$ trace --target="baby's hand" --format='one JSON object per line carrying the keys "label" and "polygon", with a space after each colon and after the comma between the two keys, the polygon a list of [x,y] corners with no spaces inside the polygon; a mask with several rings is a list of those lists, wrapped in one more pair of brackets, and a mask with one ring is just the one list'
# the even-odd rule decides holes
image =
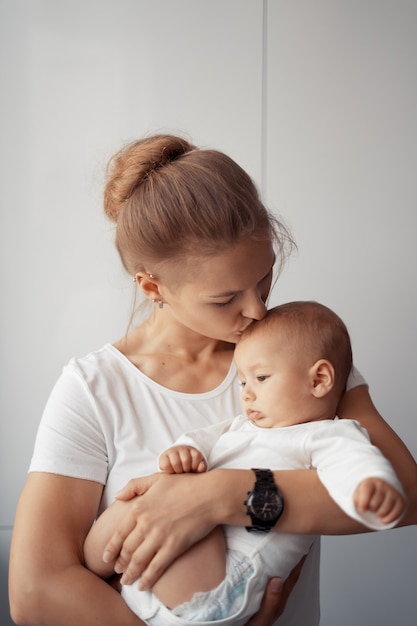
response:
{"label": "baby's hand", "polygon": [[354,496],[354,503],[359,512],[370,511],[375,513],[383,524],[388,524],[399,518],[405,508],[405,501],[402,495],[393,487],[388,483],[381,479],[377,478],[368,478],[361,482],[355,491]]}
{"label": "baby's hand", "polygon": [[181,445],[177,446],[173,446],[161,454],[159,458],[159,466],[162,471],[171,474],[175,474],[195,472],[205,472],[207,468],[206,463],[201,452],[190,446]]}

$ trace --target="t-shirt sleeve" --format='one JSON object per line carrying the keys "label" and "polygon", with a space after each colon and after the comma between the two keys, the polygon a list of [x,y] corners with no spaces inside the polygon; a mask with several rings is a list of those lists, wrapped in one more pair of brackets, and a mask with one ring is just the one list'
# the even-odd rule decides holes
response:
{"label": "t-shirt sleeve", "polygon": [[366,381],[362,375],[354,365],[348,379],[347,384],[346,390],[348,391],[354,388],[355,387],[363,385],[367,385]]}
{"label": "t-shirt sleeve", "polygon": [[46,472],[96,481],[102,484],[106,483],[108,468],[106,443],[104,435],[98,419],[93,396],[86,383],[78,373],[68,365],[55,385],[48,399],[37,433],[33,455],[28,472]]}

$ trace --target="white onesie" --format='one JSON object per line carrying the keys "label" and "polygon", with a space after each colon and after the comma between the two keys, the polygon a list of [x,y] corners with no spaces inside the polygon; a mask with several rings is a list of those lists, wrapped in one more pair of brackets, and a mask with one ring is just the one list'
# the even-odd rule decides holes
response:
{"label": "white onesie", "polygon": [[[371,444],[367,433],[358,422],[351,420],[325,420],[280,428],[259,428],[243,416],[182,435],[174,445],[189,445],[201,451],[209,469],[264,467],[274,469],[303,469],[316,468],[321,480],[334,500],[348,515],[374,530],[393,527],[399,520],[383,525],[375,514],[368,512],[358,512],[353,505],[353,493],[361,481],[369,477],[378,477],[388,482],[403,493],[402,487],[391,465],[376,447]],[[227,548],[226,562],[227,578],[213,591],[197,594],[190,602],[170,611],[150,592],[138,592],[136,583],[123,588],[122,595],[133,610],[150,625],[157,626],[196,624],[221,624],[225,626],[243,626],[259,608],[267,582],[272,576],[280,576],[284,581],[311,545],[315,537],[301,534],[248,532],[243,527],[225,526],[224,530]]]}

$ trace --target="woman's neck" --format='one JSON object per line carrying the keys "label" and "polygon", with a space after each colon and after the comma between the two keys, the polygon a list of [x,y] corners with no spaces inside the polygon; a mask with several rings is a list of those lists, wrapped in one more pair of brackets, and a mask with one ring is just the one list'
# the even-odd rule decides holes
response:
{"label": "woman's neck", "polygon": [[171,318],[162,319],[162,315],[153,315],[144,322],[123,339],[116,343],[115,347],[120,351],[139,369],[146,375],[160,384],[173,390],[188,393],[204,393],[217,387],[224,379],[228,373],[233,355],[233,345],[203,336],[179,324]]}

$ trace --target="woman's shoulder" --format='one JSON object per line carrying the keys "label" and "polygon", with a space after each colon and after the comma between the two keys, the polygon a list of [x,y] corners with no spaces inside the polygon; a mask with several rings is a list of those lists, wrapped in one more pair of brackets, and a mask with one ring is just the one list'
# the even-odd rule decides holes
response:
{"label": "woman's shoulder", "polygon": [[108,343],[100,348],[80,357],[73,357],[63,369],[63,374],[73,374],[78,376],[87,381],[90,381],[98,377],[102,378],[109,375],[114,377],[116,373],[127,375],[134,366],[114,345]]}
{"label": "woman's shoulder", "polygon": [[367,386],[366,380],[365,379],[359,370],[354,366],[353,366],[351,371],[347,382],[347,386],[346,390],[348,391],[358,386],[366,385]]}

